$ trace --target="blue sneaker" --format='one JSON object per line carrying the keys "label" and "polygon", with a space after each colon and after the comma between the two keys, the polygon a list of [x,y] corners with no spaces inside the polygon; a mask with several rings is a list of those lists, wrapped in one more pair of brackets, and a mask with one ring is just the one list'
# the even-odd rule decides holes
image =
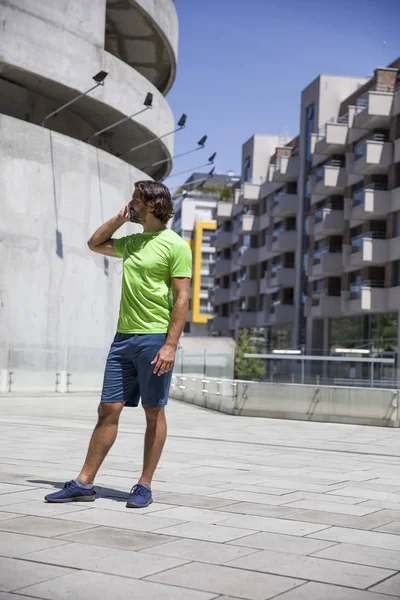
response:
{"label": "blue sneaker", "polygon": [[97,496],[94,487],[90,489],[83,488],[78,486],[74,480],[65,483],[63,489],[53,493],[45,496],[45,501],[52,503],[56,503],[75,502],[79,501],[86,502],[91,502],[95,500]]}
{"label": "blue sneaker", "polygon": [[132,487],[128,501],[126,505],[127,508],[144,508],[148,506],[153,502],[151,489],[146,485],[138,483]]}

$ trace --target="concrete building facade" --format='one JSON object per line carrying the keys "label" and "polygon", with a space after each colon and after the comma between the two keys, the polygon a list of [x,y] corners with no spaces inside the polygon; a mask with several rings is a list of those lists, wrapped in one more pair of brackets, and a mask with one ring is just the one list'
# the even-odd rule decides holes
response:
{"label": "concrete building facade", "polygon": [[[216,293],[214,298],[215,314],[211,327],[215,333],[236,336],[240,328],[251,328],[263,338],[267,348],[303,348],[308,351],[328,353],[334,345],[377,345],[381,348],[399,347],[400,265],[397,244],[400,234],[400,110],[399,59],[386,68],[378,68],[371,79],[321,75],[301,93],[300,135],[284,145],[272,136],[255,136],[243,146],[241,188],[233,203],[218,203],[217,222],[221,232],[216,238]],[[258,179],[258,168],[263,174],[262,182]]]}
{"label": "concrete building facade", "polygon": [[215,221],[217,203],[220,199],[222,189],[231,190],[233,185],[240,180],[231,171],[228,175],[216,174],[210,177],[206,174],[194,173],[183,185],[180,193],[175,199],[175,214],[170,227],[191,245],[193,253],[193,277],[188,317],[185,329],[185,333],[196,336],[205,336],[209,335],[208,321],[213,317],[212,299],[208,295],[214,284],[215,249],[214,240],[214,234],[217,226]]}
{"label": "concrete building facade", "polygon": [[[85,243],[97,227],[115,214],[130,198],[135,180],[150,178],[162,179],[170,172],[171,160],[150,168],[146,166],[172,157],[173,135],[156,139],[175,129],[174,118],[165,96],[174,81],[177,60],[178,20],[173,0],[97,0],[86,2],[82,0],[27,2],[23,0],[0,0],[0,160],[1,215],[0,222],[0,294],[0,345],[7,354],[8,344],[23,346],[96,349],[108,346],[115,330],[119,303],[121,262],[90,253]],[[92,77],[102,70],[109,73],[102,85],[41,125],[45,116],[94,86]],[[105,127],[140,111],[139,114],[88,143],[84,140]],[[117,234],[122,236],[135,231],[135,226],[127,223]],[[152,109],[146,109],[143,102],[149,92],[153,97]],[[135,151],[128,150],[149,141],[153,142]]]}

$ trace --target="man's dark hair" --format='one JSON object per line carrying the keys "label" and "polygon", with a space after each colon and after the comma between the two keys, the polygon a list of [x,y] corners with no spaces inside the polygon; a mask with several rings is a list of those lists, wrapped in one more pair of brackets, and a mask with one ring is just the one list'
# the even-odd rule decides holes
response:
{"label": "man's dark hair", "polygon": [[174,214],[174,208],[170,193],[167,187],[160,182],[148,180],[135,182],[135,188],[139,191],[141,199],[146,205],[150,206],[154,209],[153,214],[158,219],[165,225]]}

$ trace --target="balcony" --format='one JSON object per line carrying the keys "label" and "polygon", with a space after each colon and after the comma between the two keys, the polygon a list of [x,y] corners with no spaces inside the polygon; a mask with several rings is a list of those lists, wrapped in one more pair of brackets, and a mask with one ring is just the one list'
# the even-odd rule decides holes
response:
{"label": "balcony", "polygon": [[216,289],[213,295],[212,302],[213,305],[217,305],[231,302],[239,299],[239,296],[236,284],[232,284],[232,286],[228,288],[220,288]]}
{"label": "balcony", "polygon": [[342,252],[330,252],[329,249],[324,249],[319,251],[314,252],[314,257],[309,259],[307,267],[307,273],[310,280],[319,279],[323,277],[338,276],[343,273],[343,265]]}
{"label": "balcony", "polygon": [[211,275],[217,278],[231,273],[236,271],[240,269],[239,259],[239,255],[236,251],[231,259],[217,259],[210,270],[210,275]]}
{"label": "balcony", "polygon": [[306,307],[306,316],[312,318],[328,318],[341,316],[342,308],[340,292],[336,295],[324,292],[319,294],[313,294],[312,298],[307,300]]}
{"label": "balcony", "polygon": [[239,286],[239,296],[242,297],[256,296],[258,294],[259,288],[259,284],[258,280],[245,280],[247,279],[240,281]]}
{"label": "balcony", "polygon": [[241,221],[241,225],[240,228],[241,232],[245,234],[258,232],[260,229],[260,217],[250,214],[243,214]]}
{"label": "balcony", "polygon": [[347,183],[346,176],[346,171],[344,167],[338,164],[326,164],[328,165],[323,165],[317,169],[315,177],[315,183],[312,190],[313,195],[318,197],[312,201],[312,205],[322,199],[317,196],[325,196],[343,193]]}
{"label": "balcony", "polygon": [[266,323],[264,322],[266,321],[264,312],[260,311],[257,312],[253,311],[240,311],[239,316],[238,322],[239,328],[252,328],[265,327]]}
{"label": "balcony", "polygon": [[394,145],[394,162],[396,163],[400,162],[400,136],[395,140]]}
{"label": "balcony", "polygon": [[228,317],[214,316],[211,322],[211,331],[215,332],[232,331],[235,327],[235,321],[232,316]]}
{"label": "balcony", "polygon": [[242,250],[240,263],[244,266],[253,265],[259,262],[259,252],[260,248],[243,248]]}
{"label": "balcony", "polygon": [[283,217],[295,215],[297,214],[298,202],[298,198],[297,194],[277,193],[274,197],[273,201],[272,212],[272,217]]}
{"label": "balcony", "polygon": [[342,291],[341,300],[342,313],[350,315],[355,314],[359,314],[365,312],[384,312],[388,310],[388,290],[383,287],[383,282],[367,281],[350,285],[349,291]]}
{"label": "balcony", "polygon": [[357,143],[354,148],[354,163],[353,161],[351,172],[357,175],[376,174],[384,174],[388,172],[389,167],[392,163],[392,142],[383,141],[383,136],[376,135],[373,139],[363,140]]}
{"label": "balcony", "polygon": [[329,207],[323,207],[315,212],[312,230],[316,239],[322,239],[328,236],[338,234],[343,232],[345,226],[344,211],[342,210],[334,210]]}
{"label": "balcony", "polygon": [[391,92],[373,90],[368,92],[363,96],[358,99],[357,104],[356,114],[353,121],[353,127],[361,129],[373,129],[388,128],[390,123],[391,112],[394,94]]}
{"label": "balcony", "polygon": [[343,258],[343,265],[346,270],[353,270],[357,268],[370,266],[376,264],[381,264],[388,261],[389,247],[389,240],[384,239],[384,234],[377,232],[370,232],[353,238],[349,246],[344,247]]}
{"label": "balcony", "polygon": [[300,168],[300,156],[291,156],[289,157],[282,157],[278,159],[275,166],[275,170],[273,176],[273,182],[285,182],[296,181],[299,176]]}
{"label": "balcony", "polygon": [[275,230],[272,239],[271,251],[274,253],[278,252],[279,253],[287,251],[295,251],[297,244],[297,230],[286,230],[282,229],[280,230]]}
{"label": "balcony", "polygon": [[343,153],[346,145],[348,126],[347,118],[340,121],[334,121],[326,123],[324,127],[324,133],[322,138],[321,136],[315,146],[315,154],[327,155],[332,154],[339,154]]}
{"label": "balcony", "polygon": [[239,240],[239,233],[236,231],[230,231],[232,232],[217,230],[215,235],[214,242],[216,248],[229,247],[235,245]]}
{"label": "balcony", "polygon": [[397,287],[392,287],[387,289],[388,297],[388,310],[391,311],[398,312],[400,305],[400,286],[395,286]]}
{"label": "balcony", "polygon": [[356,190],[353,194],[352,203],[352,207],[349,213],[349,219],[351,220],[362,221],[374,219],[386,218],[388,213],[390,210],[390,192],[377,184],[371,184],[370,186]]}
{"label": "balcony", "polygon": [[260,185],[256,184],[248,183],[248,182],[243,184],[240,196],[240,201],[245,205],[257,204],[259,199]]}
{"label": "balcony", "polygon": [[272,304],[270,308],[268,320],[268,325],[274,325],[284,323],[289,323],[294,321],[295,316],[294,305],[290,304],[285,304],[278,302]]}
{"label": "balcony", "polygon": [[217,203],[217,212],[216,217],[218,221],[222,221],[227,219],[231,219],[233,211],[234,203],[225,201],[221,201]]}
{"label": "balcony", "polygon": [[273,268],[270,275],[268,288],[285,287],[295,287],[295,269],[293,268],[281,267],[276,269]]}

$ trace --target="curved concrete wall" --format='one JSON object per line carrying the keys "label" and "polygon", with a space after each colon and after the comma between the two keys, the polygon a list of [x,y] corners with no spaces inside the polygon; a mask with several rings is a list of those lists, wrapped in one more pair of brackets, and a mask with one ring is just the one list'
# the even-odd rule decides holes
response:
{"label": "curved concrete wall", "polygon": [[173,0],[107,0],[106,25],[105,47],[112,53],[129,63],[132,67],[138,70],[164,94],[168,92],[175,80],[178,43],[178,18]]}
{"label": "curved concrete wall", "polygon": [[[130,199],[134,181],[148,177],[144,173],[105,152],[73,139],[7,116],[0,115],[0,178],[1,200],[0,241],[0,345],[5,343],[59,346],[70,345],[102,348],[108,346],[115,332],[119,303],[121,262],[110,257],[108,264],[102,256],[89,251],[86,242],[97,227],[117,213],[120,207]],[[118,237],[134,231],[134,226],[128,224],[119,230]]]}
{"label": "curved concrete wall", "polygon": [[[137,71],[113,55],[104,50],[105,14],[105,0],[95,0],[89,3],[78,0],[66,0],[56,3],[47,0],[37,3],[20,0],[0,0],[0,19],[3,25],[0,40],[0,76],[54,101],[54,108],[91,87],[93,75],[102,69],[109,72],[105,85],[75,104],[72,112],[87,121],[93,132],[141,109],[147,92],[154,93],[153,110],[147,111],[120,128],[113,150],[122,153],[131,147],[153,137],[158,137],[175,128],[172,112],[161,92]],[[145,165],[171,156],[173,152],[173,135],[150,146],[138,156],[128,155],[127,160],[136,165]],[[165,22],[157,25],[164,28],[176,44],[173,17],[169,22],[162,10]],[[146,5],[149,13],[156,11],[158,2],[142,1],[138,4]],[[164,165],[161,170],[149,174],[161,178],[167,176],[169,167]],[[45,114],[35,114],[35,121],[39,123]]]}

